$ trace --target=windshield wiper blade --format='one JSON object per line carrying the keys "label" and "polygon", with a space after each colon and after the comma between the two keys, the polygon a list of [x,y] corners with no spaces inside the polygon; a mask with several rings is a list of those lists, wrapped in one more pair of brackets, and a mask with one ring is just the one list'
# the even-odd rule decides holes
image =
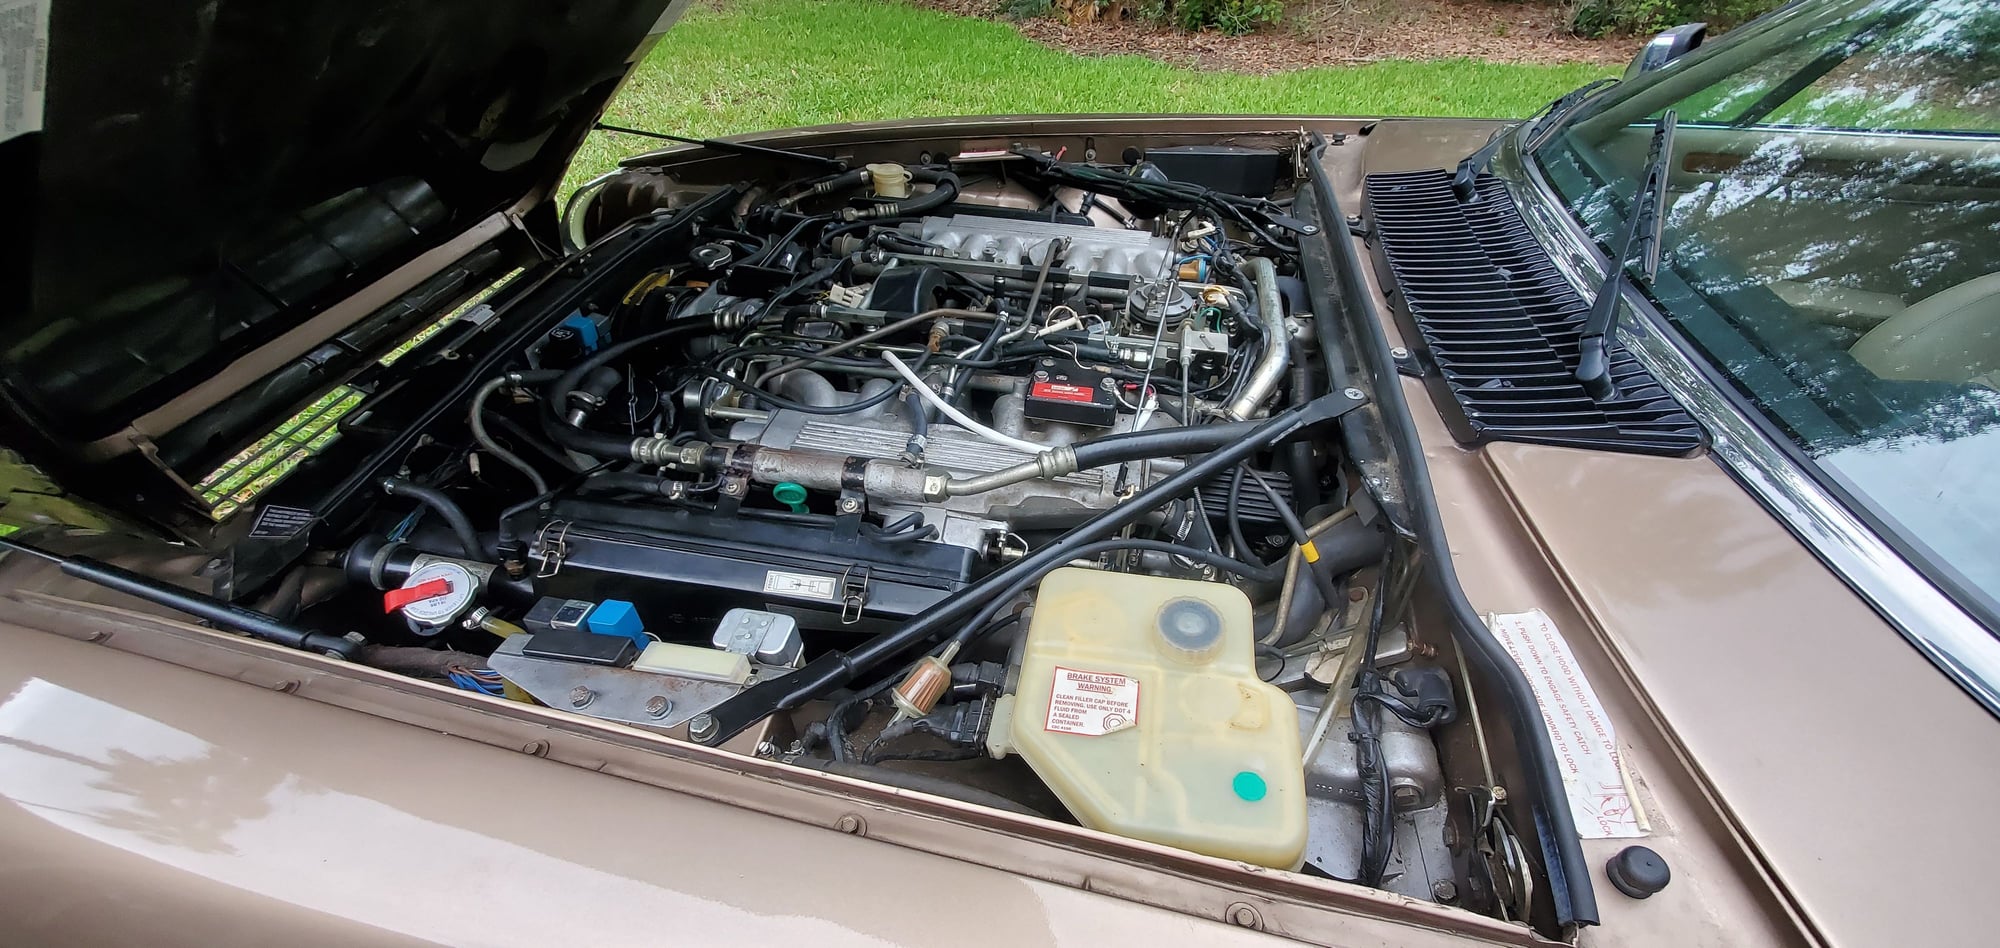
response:
{"label": "windshield wiper blade", "polygon": [[[1470,200],[1477,179],[1486,169],[1513,130],[1507,129],[1495,134],[1485,145],[1458,163],[1453,176],[1452,189],[1461,202]],[[1516,127],[1525,127],[1530,135],[1545,122],[1558,119],[1573,109],[1597,89],[1617,80],[1604,77],[1569,92],[1548,103]],[[1532,150],[1532,146],[1524,143],[1524,150]]]}
{"label": "windshield wiper blade", "polygon": [[[1646,163],[1631,201],[1631,213],[1617,256],[1612,259],[1579,337],[1579,359],[1575,377],[1593,399],[1602,401],[1616,394],[1610,374],[1606,339],[1615,324],[1618,305],[1626,285],[1651,285],[1656,276],[1660,257],[1668,174],[1677,119],[1677,112],[1667,109],[1656,121],[1648,150]],[[1637,253],[1640,283],[1634,284],[1629,269]]]}

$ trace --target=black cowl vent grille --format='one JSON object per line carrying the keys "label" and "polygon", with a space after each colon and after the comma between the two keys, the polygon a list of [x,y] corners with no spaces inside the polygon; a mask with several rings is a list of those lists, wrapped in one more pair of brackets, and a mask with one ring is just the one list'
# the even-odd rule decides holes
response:
{"label": "black cowl vent grille", "polygon": [[1452,191],[1449,173],[1434,170],[1368,175],[1365,184],[1366,212],[1371,216],[1377,266],[1406,337],[1421,339],[1435,368],[1427,377],[1455,438],[1468,443],[1508,440],[1670,455],[1688,453],[1702,444],[1701,428],[1628,351],[1613,342],[1609,353],[1616,394],[1598,402],[1575,379],[1579,332],[1591,305],[1559,273],[1519,216],[1501,182],[1489,175],[1479,178],[1473,199],[1461,204]]}

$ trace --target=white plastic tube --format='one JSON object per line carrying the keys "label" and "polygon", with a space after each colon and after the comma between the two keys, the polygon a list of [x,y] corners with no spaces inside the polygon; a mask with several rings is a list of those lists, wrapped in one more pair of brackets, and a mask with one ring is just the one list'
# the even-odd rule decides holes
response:
{"label": "white plastic tube", "polygon": [[977,422],[947,402],[923,382],[918,375],[892,353],[883,352],[883,358],[919,395],[936,407],[945,415],[960,426],[990,442],[1029,454],[1040,454],[1047,446],[1011,437]]}

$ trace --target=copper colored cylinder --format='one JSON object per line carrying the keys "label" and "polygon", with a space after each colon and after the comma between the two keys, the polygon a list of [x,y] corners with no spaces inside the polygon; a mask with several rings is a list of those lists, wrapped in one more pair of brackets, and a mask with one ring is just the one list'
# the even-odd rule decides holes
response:
{"label": "copper colored cylinder", "polygon": [[914,718],[928,715],[951,685],[951,675],[949,667],[935,656],[925,656],[905,679],[891,691],[891,699],[905,716]]}

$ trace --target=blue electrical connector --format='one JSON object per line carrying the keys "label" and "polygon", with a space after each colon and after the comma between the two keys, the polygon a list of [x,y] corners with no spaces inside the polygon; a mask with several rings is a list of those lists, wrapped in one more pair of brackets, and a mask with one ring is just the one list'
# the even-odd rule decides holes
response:
{"label": "blue electrical connector", "polygon": [[621,636],[632,639],[639,648],[644,649],[649,642],[643,623],[632,603],[622,600],[606,599],[590,612],[587,622],[590,631],[596,634]]}

